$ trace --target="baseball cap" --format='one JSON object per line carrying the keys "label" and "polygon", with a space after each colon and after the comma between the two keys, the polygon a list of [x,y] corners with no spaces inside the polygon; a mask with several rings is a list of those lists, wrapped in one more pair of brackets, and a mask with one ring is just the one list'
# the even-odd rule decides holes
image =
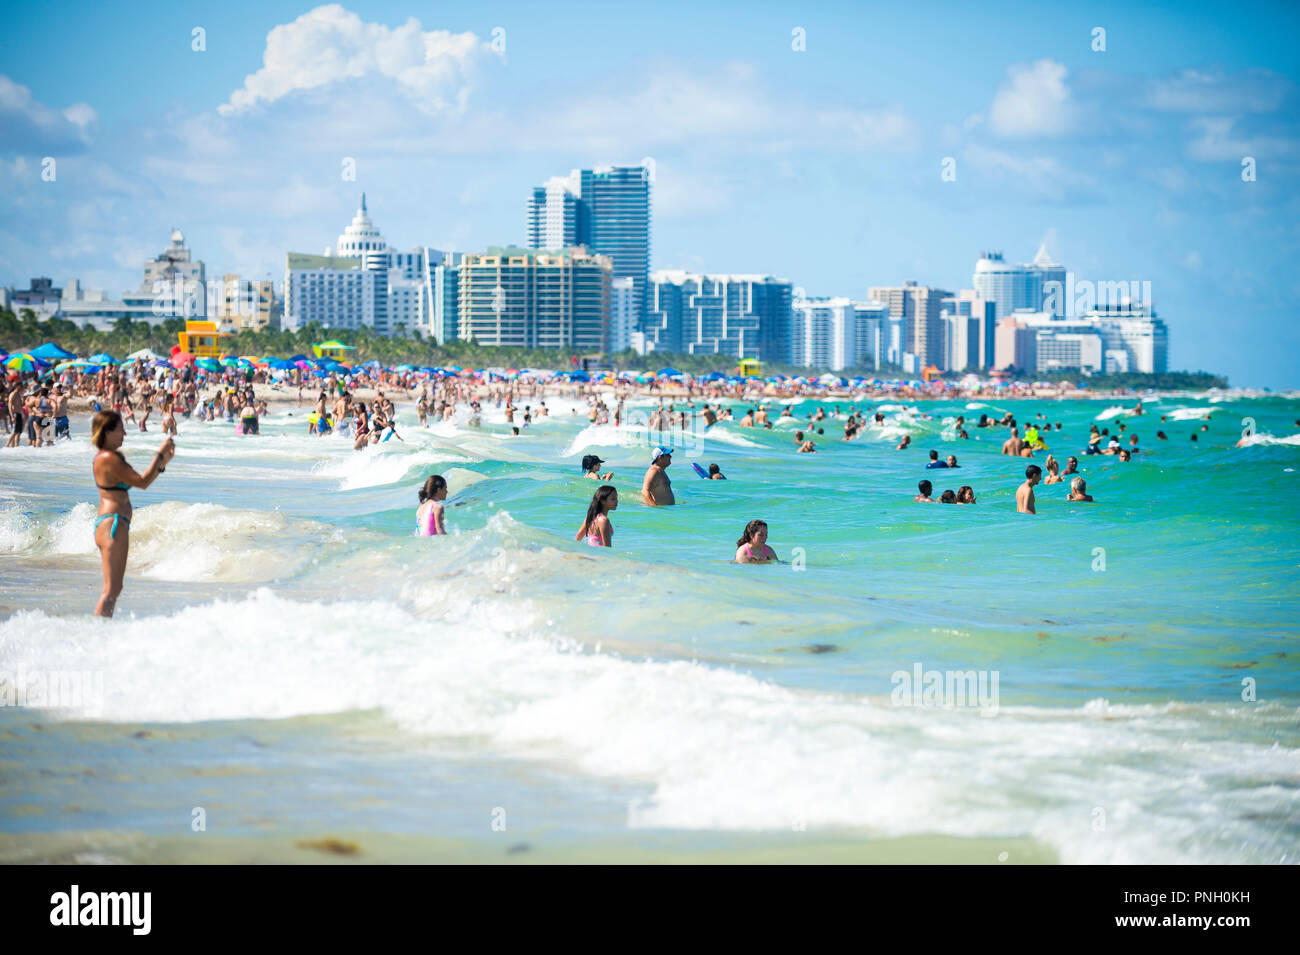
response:
{"label": "baseball cap", "polygon": [[651,462],[653,464],[662,456],[671,456],[673,452],[671,448],[657,447],[652,451]]}

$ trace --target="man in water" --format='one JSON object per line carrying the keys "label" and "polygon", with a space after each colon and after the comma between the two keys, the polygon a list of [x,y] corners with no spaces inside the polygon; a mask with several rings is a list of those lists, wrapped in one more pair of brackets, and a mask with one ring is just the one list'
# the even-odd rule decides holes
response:
{"label": "man in water", "polygon": [[68,395],[63,391],[63,386],[59,383],[54,390],[53,413],[55,424],[55,438],[63,437],[71,439],[68,415]]}
{"label": "man in water", "polygon": [[914,502],[929,503],[936,503],[931,496],[933,487],[929,480],[922,480],[918,482],[919,493],[913,498]]}
{"label": "man in water", "polygon": [[927,469],[931,469],[948,468],[948,463],[938,460],[938,452],[935,450],[930,450],[929,455],[929,461],[926,465]]}
{"label": "man in water", "polygon": [[1038,465],[1029,465],[1025,470],[1026,480],[1018,489],[1016,494],[1017,510],[1020,513],[1036,514],[1034,493],[1032,488],[1040,481],[1042,470]]}
{"label": "man in water", "polygon": [[959,466],[955,455],[949,454],[946,460],[947,466],[949,469],[958,468]]}
{"label": "man in water", "polygon": [[1094,498],[1090,495],[1086,493],[1086,481],[1081,477],[1075,477],[1071,483],[1071,489],[1065,500],[1072,502],[1094,502]]}
{"label": "man in water", "polygon": [[671,449],[659,447],[652,450],[652,460],[643,480],[642,495],[644,503],[650,506],[667,506],[676,504],[671,487],[671,483],[666,473],[666,468],[671,465]]}
{"label": "man in water", "polygon": [[1026,447],[1025,443],[1019,436],[1017,427],[1012,427],[1010,436],[1004,443],[1001,450],[1002,455],[1021,456],[1022,452]]}

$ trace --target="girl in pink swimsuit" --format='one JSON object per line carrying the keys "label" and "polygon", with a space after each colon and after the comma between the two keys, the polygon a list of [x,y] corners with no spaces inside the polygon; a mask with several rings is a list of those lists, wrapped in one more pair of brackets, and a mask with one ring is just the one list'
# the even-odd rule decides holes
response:
{"label": "girl in pink swimsuit", "polygon": [[774,562],[779,560],[774,551],[766,544],[768,529],[766,522],[759,520],[751,520],[746,526],[742,537],[737,543],[738,548],[735,559],[737,563],[767,563]]}
{"label": "girl in pink swimsuit", "polygon": [[602,547],[612,547],[613,528],[608,516],[609,512],[617,508],[618,504],[617,489],[611,485],[602,485],[594,494],[585,519],[579,531],[575,536],[575,540],[585,540],[589,546]]}
{"label": "girl in pink swimsuit", "polygon": [[416,515],[416,536],[433,536],[446,534],[444,522],[444,509],[441,502],[446,499],[448,492],[446,480],[440,475],[431,475],[418,493],[420,503]]}

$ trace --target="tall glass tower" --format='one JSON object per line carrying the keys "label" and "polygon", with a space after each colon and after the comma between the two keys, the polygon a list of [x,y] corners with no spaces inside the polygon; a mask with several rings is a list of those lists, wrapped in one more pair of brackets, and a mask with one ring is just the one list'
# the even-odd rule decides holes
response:
{"label": "tall glass tower", "polygon": [[538,250],[582,246],[592,253],[608,256],[613,262],[613,279],[631,279],[634,327],[641,330],[645,314],[650,255],[650,171],[644,166],[606,166],[574,171],[567,177],[556,177],[533,190],[528,202],[527,233],[529,246]]}

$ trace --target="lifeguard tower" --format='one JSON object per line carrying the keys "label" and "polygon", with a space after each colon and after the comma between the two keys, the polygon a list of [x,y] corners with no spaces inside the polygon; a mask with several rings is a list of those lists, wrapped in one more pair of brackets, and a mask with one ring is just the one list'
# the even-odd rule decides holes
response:
{"label": "lifeguard tower", "polygon": [[335,340],[330,340],[312,345],[313,351],[317,358],[330,358],[340,362],[348,352],[356,350],[356,348]]}
{"label": "lifeguard tower", "polygon": [[759,377],[762,373],[762,361],[752,358],[742,358],[739,363],[736,369],[736,373],[742,377]]}
{"label": "lifeguard tower", "polygon": [[230,333],[221,332],[213,321],[187,321],[185,331],[178,333],[178,340],[181,352],[190,354],[197,358],[219,358],[225,353],[221,342],[231,337]]}

